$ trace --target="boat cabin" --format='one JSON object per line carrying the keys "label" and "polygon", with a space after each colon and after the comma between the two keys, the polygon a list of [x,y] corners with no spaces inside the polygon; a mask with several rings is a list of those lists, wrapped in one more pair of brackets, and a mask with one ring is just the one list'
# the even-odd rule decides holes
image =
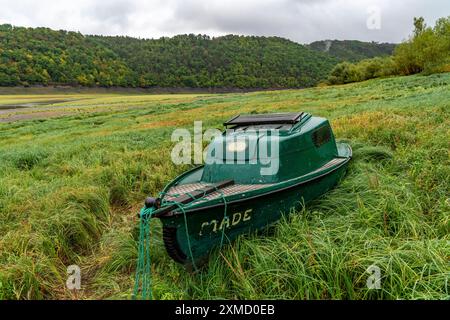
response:
{"label": "boat cabin", "polygon": [[215,138],[208,147],[207,156],[200,181],[208,183],[214,183],[232,178],[237,184],[271,184],[295,178],[317,170],[334,158],[338,157],[338,152],[332,130],[327,119],[319,117],[314,117],[307,113],[298,113],[257,114],[245,115],[239,115],[224,123],[226,129],[220,137]]}

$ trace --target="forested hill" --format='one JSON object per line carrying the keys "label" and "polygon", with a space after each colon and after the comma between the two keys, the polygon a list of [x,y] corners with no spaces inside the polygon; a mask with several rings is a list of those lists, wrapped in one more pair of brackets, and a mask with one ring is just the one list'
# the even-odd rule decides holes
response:
{"label": "forested hill", "polygon": [[392,54],[396,45],[391,43],[363,42],[355,40],[325,40],[314,42],[308,45],[312,49],[320,52],[324,52],[342,61],[347,61],[354,62],[369,58],[380,56],[387,56]]}
{"label": "forested hill", "polygon": [[213,38],[201,35],[181,35],[170,38],[151,39],[147,40],[125,37],[86,36],[76,32],[56,31],[46,28],[30,28],[16,27],[0,24],[0,86],[35,85],[62,85],[142,87],[226,87],[249,88],[285,88],[313,86],[327,77],[330,71],[340,60],[330,55],[282,38],[272,37],[238,36],[232,35]]}
{"label": "forested hill", "polygon": [[85,37],[79,33],[62,31],[55,31],[45,28],[31,28],[13,27],[9,25],[0,25],[0,86],[32,85],[41,84],[92,85],[110,86],[115,85],[126,86],[133,83],[135,76],[128,66],[118,58],[116,54],[91,38]]}
{"label": "forested hill", "polygon": [[91,37],[118,54],[139,77],[139,85],[150,86],[154,85],[172,87],[176,86],[197,87],[237,87],[241,88],[256,87],[299,87],[312,86],[325,77],[336,63],[335,59],[325,54],[318,53],[294,42],[282,38],[272,37],[253,37],[229,35],[215,38],[199,35],[181,35],[170,38],[163,38],[155,40],[143,40],[127,37],[105,37],[97,36]]}
{"label": "forested hill", "polygon": [[46,28],[28,28],[0,25],[0,86],[55,84],[67,85],[145,87],[153,86],[168,87],[237,87],[241,88],[304,87],[311,86],[324,79],[336,63],[336,59],[285,39],[274,37],[260,37],[228,36],[213,38],[207,36],[185,35],[153,40],[144,40],[126,37],[85,36],[77,32],[57,31]]}

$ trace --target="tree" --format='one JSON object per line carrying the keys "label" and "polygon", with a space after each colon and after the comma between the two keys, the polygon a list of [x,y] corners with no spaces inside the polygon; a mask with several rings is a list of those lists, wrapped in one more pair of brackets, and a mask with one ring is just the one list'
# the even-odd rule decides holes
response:
{"label": "tree", "polygon": [[414,23],[413,21],[414,27],[414,36],[415,38],[419,36],[425,31],[427,27],[423,17],[414,17]]}
{"label": "tree", "polygon": [[426,74],[450,71],[450,17],[438,19],[434,28],[427,27],[424,21],[423,17],[414,18],[414,28],[412,37],[408,40],[397,46],[392,57],[363,60],[356,64],[343,63],[339,64],[331,71],[328,82],[332,84],[338,84],[364,80],[376,77],[394,75],[406,75],[420,73],[422,72]]}

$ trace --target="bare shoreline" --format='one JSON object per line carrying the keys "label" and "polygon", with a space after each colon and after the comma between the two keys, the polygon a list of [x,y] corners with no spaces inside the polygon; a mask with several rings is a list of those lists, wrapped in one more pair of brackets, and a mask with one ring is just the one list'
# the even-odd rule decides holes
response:
{"label": "bare shoreline", "polygon": [[198,88],[176,87],[167,88],[163,87],[140,88],[122,87],[92,87],[70,86],[32,86],[28,87],[19,86],[15,87],[0,87],[0,95],[29,94],[68,94],[79,93],[84,94],[99,93],[112,94],[110,93],[131,94],[171,94],[210,93],[241,93],[265,91],[298,90],[303,88],[235,88],[231,87],[217,88]]}

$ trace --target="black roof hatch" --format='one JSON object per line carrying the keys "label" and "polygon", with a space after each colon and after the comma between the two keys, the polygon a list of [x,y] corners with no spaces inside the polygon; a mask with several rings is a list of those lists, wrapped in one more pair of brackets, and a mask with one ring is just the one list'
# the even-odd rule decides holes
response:
{"label": "black roof hatch", "polygon": [[237,126],[265,125],[274,124],[294,124],[300,121],[304,113],[300,112],[298,113],[283,113],[261,114],[238,115],[229,120],[222,125],[227,126],[234,125]]}

